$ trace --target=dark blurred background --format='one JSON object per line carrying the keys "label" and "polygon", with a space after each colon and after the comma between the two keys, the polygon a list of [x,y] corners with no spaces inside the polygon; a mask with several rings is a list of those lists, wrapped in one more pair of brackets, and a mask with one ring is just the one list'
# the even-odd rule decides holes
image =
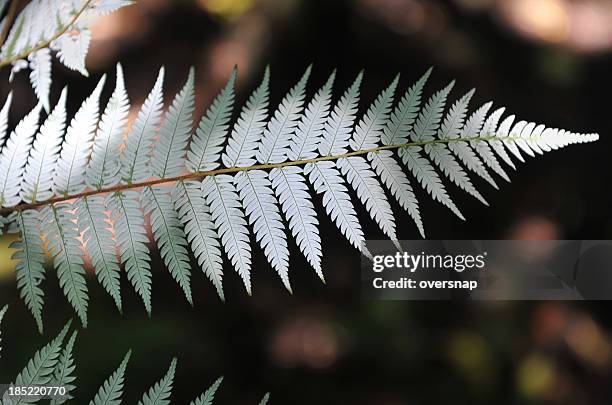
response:
{"label": "dark blurred background", "polygon": [[[418,195],[428,239],[612,239],[609,151],[611,147],[610,93],[612,86],[612,0],[457,0],[453,1],[379,0],[143,0],[103,19],[94,27],[88,66],[92,80],[108,71],[114,81],[114,63],[122,61],[134,112],[145,97],[161,64],[167,66],[166,101],[170,101],[185,79],[190,64],[197,67],[197,110],[199,115],[223,85],[234,63],[239,66],[238,105],[243,103],[268,62],[272,70],[271,100],[275,106],[311,62],[315,62],[308,95],[312,95],[334,67],[338,69],[335,97],[365,68],[361,112],[400,71],[402,92],[430,66],[435,68],[426,90],[429,95],[455,78],[454,100],[473,87],[478,88],[472,107],[490,101],[521,118],[579,132],[599,132],[602,139],[596,144],[578,145],[521,163],[510,185],[499,179],[499,192],[471,176],[492,206],[484,207],[449,184],[449,190],[467,219],[465,223],[420,191]],[[179,403],[189,402],[219,375],[227,377],[218,395],[219,403],[253,404],[267,391],[272,391],[272,404],[522,404],[539,403],[612,404],[612,308],[608,303],[510,302],[465,303],[455,302],[362,302],[359,287],[359,255],[320,211],[321,231],[324,241],[323,269],[328,283],[322,284],[291,241],[291,279],[295,294],[288,294],[259,249],[255,249],[252,275],[254,295],[248,298],[236,273],[228,266],[225,273],[226,304],[220,302],[211,284],[197,270],[193,275],[195,307],[190,307],[154,252],[153,317],[150,321],[126,278],[122,279],[125,313],[122,317],[94,278],[90,277],[90,327],[80,332],[77,343],[78,403],[85,403],[131,347],[135,352],[127,373],[127,402],[135,402],[144,390],[163,375],[173,354],[180,359],[173,398]],[[32,318],[18,296],[11,263],[5,255],[0,272],[0,304],[12,303],[3,327],[0,381],[9,382],[32,354],[73,315],[58,286],[53,270],[47,272],[45,314],[46,336],[37,336]],[[72,112],[96,84],[54,63],[53,101],[65,82],[69,87]],[[16,77],[12,125],[36,102],[23,72]],[[420,236],[407,214],[394,204],[400,239],[416,239]],[[362,206],[356,204],[368,239],[383,237]],[[9,239],[2,239],[4,253]],[[104,102],[112,89],[107,85]]]}

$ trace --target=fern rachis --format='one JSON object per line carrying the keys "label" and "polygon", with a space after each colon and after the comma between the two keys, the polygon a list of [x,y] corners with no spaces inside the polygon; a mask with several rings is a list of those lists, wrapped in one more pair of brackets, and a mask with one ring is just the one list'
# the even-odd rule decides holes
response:
{"label": "fern rachis", "polygon": [[[436,93],[421,107],[422,95],[430,70],[395,103],[398,76],[383,90],[361,118],[357,115],[362,74],[358,76],[335,105],[331,99],[335,71],[309,102],[305,96],[310,67],[268,118],[270,69],[241,110],[233,127],[235,71],[198,124],[192,138],[194,85],[193,70],[166,112],[163,108],[163,67],[125,140],[123,134],[129,103],[119,65],[114,93],[99,120],[99,95],[104,84],[103,77],[69,124],[60,153],[57,140],[63,136],[63,95],[39,131],[37,107],[21,121],[0,153],[0,179],[5,182],[1,211],[20,233],[17,274],[20,292],[42,330],[43,243],[38,235],[36,221],[43,212],[48,235],[60,238],[52,247],[64,292],[85,324],[88,298],[80,249],[82,241],[100,282],[121,310],[120,263],[125,266],[128,279],[142,299],[147,312],[151,313],[152,277],[146,214],[151,214],[152,233],[165,263],[191,303],[189,249],[223,300],[223,251],[251,294],[251,231],[285,286],[290,289],[288,241],[291,237],[319,276],[323,280],[321,239],[310,187],[322,195],[325,211],[352,245],[369,255],[363,244],[365,239],[350,188],[388,238],[396,240],[395,219],[383,186],[388,189],[415,222],[420,233],[425,234],[411,176],[435,199],[463,218],[444,183],[448,180],[486,204],[470,177],[470,171],[496,185],[489,170],[505,179],[502,163],[511,163],[510,156],[523,160],[523,154],[534,155],[575,143],[594,141],[598,137],[550,129],[509,118],[502,120],[502,108],[488,115],[490,102],[467,116],[471,91],[445,111],[453,83]],[[25,180],[16,183],[4,173],[16,166]],[[9,100],[0,112],[0,130],[7,131],[3,119]],[[55,167],[52,181],[44,167]],[[28,154],[31,139],[36,139],[34,149]]]}

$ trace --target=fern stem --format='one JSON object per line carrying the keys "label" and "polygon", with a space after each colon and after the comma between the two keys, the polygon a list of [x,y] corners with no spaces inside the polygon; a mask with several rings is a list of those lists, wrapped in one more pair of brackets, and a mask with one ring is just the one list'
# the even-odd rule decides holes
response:
{"label": "fern stem", "polygon": [[200,172],[188,173],[173,177],[145,181],[138,183],[123,184],[103,189],[86,191],[78,194],[60,196],[44,201],[29,203],[23,203],[13,207],[8,207],[0,209],[0,215],[6,215],[13,212],[39,208],[47,205],[65,202],[80,198],[147,187],[164,184],[174,183],[179,181],[201,179],[206,177],[224,174],[230,174],[255,170],[266,170],[291,166],[300,166],[312,163],[327,161],[333,161],[344,158],[363,155],[370,153],[376,153],[380,151],[422,146],[433,144],[446,144],[456,142],[487,142],[495,140],[508,141],[515,141],[523,138],[510,136],[502,138],[495,136],[478,136],[480,137],[458,138],[451,139],[449,138],[412,142],[401,144],[385,145],[374,148],[360,150],[337,155],[325,156],[309,159],[297,160],[271,164],[257,164],[251,166],[224,168]]}
{"label": "fern stem", "polygon": [[[86,0],[82,7],[75,14],[69,23],[60,29],[50,38],[42,41],[21,53],[5,59],[0,60],[0,68],[10,65],[19,60],[27,58],[30,54],[47,47],[54,41],[69,31],[94,0]],[[10,30],[10,24],[7,24],[6,29]],[[13,1],[13,3],[18,3],[18,1]],[[4,41],[0,41],[1,45]],[[6,34],[8,35],[8,30]]]}

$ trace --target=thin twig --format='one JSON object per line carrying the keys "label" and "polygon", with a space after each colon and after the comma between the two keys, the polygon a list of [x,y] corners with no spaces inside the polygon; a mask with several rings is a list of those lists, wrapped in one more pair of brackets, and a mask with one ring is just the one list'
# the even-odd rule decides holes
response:
{"label": "thin twig", "polygon": [[519,137],[509,137],[501,138],[493,136],[482,136],[470,138],[439,139],[381,146],[374,148],[350,152],[344,154],[320,157],[311,159],[307,159],[270,164],[260,164],[244,167],[223,168],[209,171],[190,173],[173,177],[128,184],[123,184],[103,189],[95,190],[91,190],[76,194],[57,197],[45,201],[30,203],[23,203],[13,207],[9,207],[0,209],[0,215],[6,215],[16,211],[21,211],[29,209],[34,209],[52,204],[60,203],[80,198],[158,185],[188,180],[200,179],[211,176],[257,170],[266,170],[291,166],[298,166],[325,161],[332,161],[345,158],[363,155],[370,153],[376,153],[380,151],[398,149],[435,144],[457,142],[461,141],[466,142],[490,141],[494,140],[509,141],[516,141]]}

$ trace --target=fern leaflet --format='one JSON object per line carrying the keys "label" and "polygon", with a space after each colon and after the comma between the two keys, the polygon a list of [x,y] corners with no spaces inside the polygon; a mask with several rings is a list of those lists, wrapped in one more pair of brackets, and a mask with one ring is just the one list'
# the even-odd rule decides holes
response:
{"label": "fern leaflet", "polygon": [[[541,154],[573,144],[598,140],[598,134],[579,134],[503,117],[504,110],[487,103],[468,115],[468,105],[475,92],[471,91],[452,104],[448,103],[454,82],[435,93],[421,105],[430,69],[395,102],[395,94],[400,84],[398,75],[359,116],[361,72],[333,106],[332,99],[335,70],[309,101],[306,95],[310,66],[274,109],[269,102],[270,71],[267,67],[260,85],[253,91],[232,125],[236,68],[192,133],[196,74],[190,69],[183,87],[164,110],[163,67],[124,140],[129,104],[122,69],[118,64],[114,90],[99,119],[99,99],[105,82],[103,77],[65,129],[66,89],[38,131],[40,104],[19,122],[0,151],[0,210],[9,231],[20,232],[15,252],[17,281],[20,293],[42,332],[44,245],[39,232],[44,230],[63,291],[85,325],[89,297],[83,265],[83,247],[94,268],[96,277],[121,311],[121,265],[150,315],[152,288],[151,255],[149,250],[148,221],[164,263],[192,304],[190,250],[223,301],[224,254],[251,295],[252,234],[288,291],[292,291],[289,268],[289,243],[292,238],[318,276],[324,280],[321,234],[312,196],[320,193],[325,211],[347,240],[366,256],[371,255],[364,247],[365,237],[350,188],[386,237],[398,241],[394,212],[385,187],[408,213],[422,236],[425,231],[414,187],[421,185],[427,196],[445,205],[459,217],[464,218],[447,189],[448,181],[486,205],[486,199],[469,176],[475,174],[496,187],[495,175],[508,180],[505,165],[515,168],[512,160]],[[0,137],[5,138],[11,95],[0,110]]]}

